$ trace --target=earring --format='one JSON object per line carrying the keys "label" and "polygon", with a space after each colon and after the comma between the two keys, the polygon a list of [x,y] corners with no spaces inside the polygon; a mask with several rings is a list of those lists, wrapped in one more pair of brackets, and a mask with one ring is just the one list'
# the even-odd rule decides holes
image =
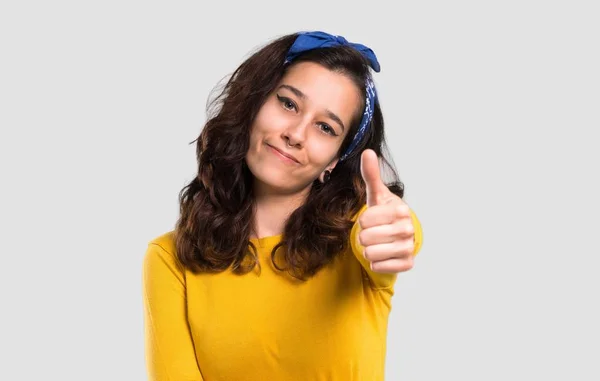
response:
{"label": "earring", "polygon": [[323,179],[323,183],[325,183],[329,181],[330,179],[331,172],[328,170],[327,169],[324,173]]}

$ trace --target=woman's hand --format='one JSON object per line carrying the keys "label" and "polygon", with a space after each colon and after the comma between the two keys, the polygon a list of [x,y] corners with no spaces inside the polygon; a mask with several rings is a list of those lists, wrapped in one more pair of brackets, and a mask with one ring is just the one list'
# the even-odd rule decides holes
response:
{"label": "woman's hand", "polygon": [[363,152],[361,158],[361,173],[366,184],[367,198],[367,208],[360,216],[358,220],[361,230],[358,236],[359,243],[364,247],[363,255],[371,264],[371,269],[376,272],[387,273],[397,273],[410,270],[414,264],[414,227],[412,221],[410,208],[402,199],[390,191],[381,179],[380,174],[379,162],[376,153],[369,149]]}

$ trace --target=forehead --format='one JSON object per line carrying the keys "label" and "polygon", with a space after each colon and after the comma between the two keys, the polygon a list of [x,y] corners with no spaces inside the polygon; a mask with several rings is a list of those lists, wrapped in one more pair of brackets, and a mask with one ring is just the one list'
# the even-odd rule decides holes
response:
{"label": "forehead", "polygon": [[282,79],[281,84],[290,85],[300,90],[306,97],[307,103],[317,108],[330,110],[339,115],[344,121],[348,125],[362,103],[361,98],[360,91],[354,83],[347,75],[332,71],[318,64],[310,62],[301,62],[291,67]]}

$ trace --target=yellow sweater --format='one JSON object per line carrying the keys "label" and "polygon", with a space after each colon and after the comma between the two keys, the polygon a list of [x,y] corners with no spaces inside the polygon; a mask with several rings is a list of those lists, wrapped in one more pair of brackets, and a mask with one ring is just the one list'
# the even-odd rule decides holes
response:
{"label": "yellow sweater", "polygon": [[[281,235],[251,240],[257,247],[262,270],[241,276],[226,272],[215,274],[196,274],[181,270],[176,261],[172,231],[150,241],[143,263],[143,284],[147,371],[150,380],[163,381],[297,381],[324,380],[333,381],[384,381],[387,327],[396,274],[383,274],[372,272],[356,239],[360,228],[355,221],[350,238],[351,249],[339,256],[335,262],[304,283],[283,276],[272,267],[269,253]],[[412,214],[415,231],[415,256],[422,245],[422,231],[420,223]]]}

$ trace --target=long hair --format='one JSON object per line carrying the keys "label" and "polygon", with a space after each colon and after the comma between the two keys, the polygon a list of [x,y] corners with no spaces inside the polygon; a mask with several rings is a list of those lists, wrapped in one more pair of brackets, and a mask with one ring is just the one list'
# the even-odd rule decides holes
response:
{"label": "long hair", "polygon": [[[286,54],[298,35],[292,34],[274,40],[249,56],[230,76],[219,95],[209,105],[207,122],[195,142],[198,166],[197,176],[179,193],[180,214],[175,231],[176,256],[183,266],[193,272],[221,272],[229,269],[237,274],[245,274],[260,266],[256,248],[250,241],[254,209],[253,176],[244,160],[249,147],[250,129],[258,111],[291,66],[304,61],[310,61],[347,76],[353,80],[362,95],[362,109],[357,112],[338,154],[343,153],[349,145],[359,126],[365,101],[364,88],[369,71],[368,63],[358,51],[346,46],[310,50],[297,57],[292,63],[284,64]],[[295,210],[286,221],[282,239],[271,251],[271,260],[276,268],[302,280],[310,278],[348,247],[352,218],[366,202],[366,188],[360,172],[360,153],[367,148],[374,150],[387,171],[389,188],[398,196],[403,197],[403,186],[387,154],[384,136],[384,123],[380,105],[376,102],[371,124],[361,142],[345,160],[338,163],[325,183],[315,180],[304,204]]]}

